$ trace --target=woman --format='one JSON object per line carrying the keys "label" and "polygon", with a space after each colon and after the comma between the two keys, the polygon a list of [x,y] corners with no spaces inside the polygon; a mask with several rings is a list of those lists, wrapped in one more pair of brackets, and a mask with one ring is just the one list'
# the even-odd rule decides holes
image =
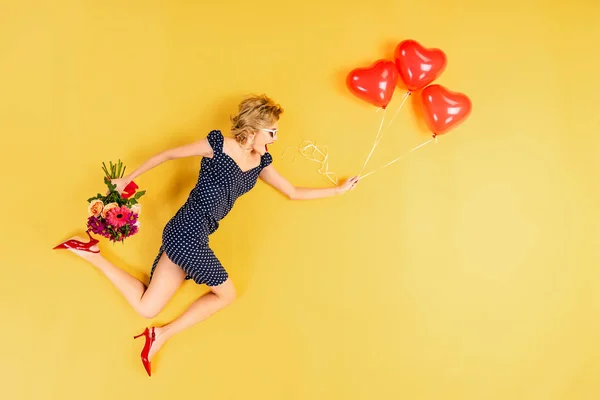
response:
{"label": "woman", "polygon": [[150,158],[127,176],[113,181],[120,193],[135,178],[168,160],[192,156],[203,156],[198,180],[185,203],[165,226],[162,237],[162,244],[152,267],[148,286],[103,258],[97,246],[98,240],[91,237],[88,230],[89,241],[79,237],[73,238],[55,247],[70,250],[88,261],[102,272],[140,315],[147,318],[154,318],[173,296],[185,279],[193,279],[196,283],[209,285],[211,291],[198,299],[178,318],[166,325],[148,328],[135,338],[144,336],[146,340],[141,356],[146,372],[151,375],[150,360],[169,338],[205,319],[235,301],[236,291],[227,272],[211,250],[208,237],[217,230],[220,221],[229,213],[237,198],[252,189],[259,177],[291,199],[296,200],[321,198],[344,193],[354,188],[359,180],[355,177],[335,188],[302,188],[293,186],[274,169],[267,146],[277,141],[278,121],[283,109],[266,95],[249,97],[240,103],[237,115],[231,119],[232,124],[231,131],[233,138],[225,137],[217,130],[211,131],[205,138],[183,146],[164,151]]}

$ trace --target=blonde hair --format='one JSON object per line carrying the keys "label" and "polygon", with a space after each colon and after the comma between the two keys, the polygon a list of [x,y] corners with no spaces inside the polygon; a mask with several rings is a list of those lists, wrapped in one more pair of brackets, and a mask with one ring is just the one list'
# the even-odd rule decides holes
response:
{"label": "blonde hair", "polygon": [[261,129],[266,128],[278,120],[283,111],[282,107],[264,94],[262,95],[252,95],[246,98],[239,104],[237,115],[231,117],[231,132],[239,144],[244,144],[250,135]]}

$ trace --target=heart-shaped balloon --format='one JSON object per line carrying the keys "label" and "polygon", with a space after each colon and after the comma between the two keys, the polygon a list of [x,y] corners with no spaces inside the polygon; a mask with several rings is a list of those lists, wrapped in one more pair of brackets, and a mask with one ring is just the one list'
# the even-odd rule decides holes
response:
{"label": "heart-shaped balloon", "polygon": [[428,49],[425,48],[415,40],[404,40],[398,44],[395,50],[394,56],[397,69],[402,80],[409,91],[416,91],[428,85],[440,76],[446,67],[447,62],[447,58],[445,54],[442,50],[436,48]]}
{"label": "heart-shaped balloon", "polygon": [[425,121],[432,132],[434,136],[443,134],[460,124],[468,117],[471,112],[472,104],[468,96],[462,93],[451,91],[441,85],[435,84],[426,87],[421,93],[421,99],[425,117]]}
{"label": "heart-shaped balloon", "polygon": [[347,77],[347,85],[350,91],[358,97],[378,107],[385,109],[391,100],[398,81],[398,72],[395,65],[392,61],[380,59],[367,68],[357,68],[351,71]]}

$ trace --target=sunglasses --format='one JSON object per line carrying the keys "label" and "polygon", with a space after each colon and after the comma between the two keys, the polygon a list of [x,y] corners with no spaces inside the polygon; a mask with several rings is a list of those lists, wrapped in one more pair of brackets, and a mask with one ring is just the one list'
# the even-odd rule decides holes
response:
{"label": "sunglasses", "polygon": [[270,134],[273,139],[276,139],[277,137],[278,129],[270,130],[272,129],[264,129],[264,128],[260,130],[262,130],[270,133]]}

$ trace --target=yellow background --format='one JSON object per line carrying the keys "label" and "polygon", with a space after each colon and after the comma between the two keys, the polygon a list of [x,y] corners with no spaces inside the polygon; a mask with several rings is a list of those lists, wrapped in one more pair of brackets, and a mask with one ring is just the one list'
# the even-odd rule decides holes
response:
{"label": "yellow background", "polygon": [[[474,0],[281,2],[271,0],[198,2],[190,1],[83,2],[60,0],[52,2],[3,1],[0,19],[0,129],[2,133],[2,238],[0,398],[7,399],[395,399],[526,400],[598,399],[600,395],[599,185],[599,29],[600,10],[592,0],[483,2]],[[464,124],[404,160],[369,177],[347,196],[307,202],[290,202],[262,183],[240,200],[212,239],[212,246],[236,282],[240,297],[233,306],[178,336],[163,348],[148,379],[138,357],[144,341],[131,339],[149,323],[136,315],[102,275],[68,252],[52,252],[53,245],[83,231],[88,197],[102,190],[101,162],[122,158],[131,169],[158,151],[195,140],[213,129],[228,130],[228,117],[247,93],[267,93],[284,106],[279,143],[271,148],[277,168],[295,184],[326,187],[317,165],[299,157],[280,157],[283,149],[309,139],[330,148],[330,169],[345,178],[359,171],[372,143],[382,114],[346,91],[344,80],[349,70],[392,55],[397,42],[413,38],[427,47],[440,47],[448,56],[448,68],[436,82],[470,96],[474,111]],[[162,227],[181,205],[196,181],[199,158],[166,163],[137,180],[147,194],[143,199],[142,231],[123,246],[102,245],[108,258],[145,280],[159,245]],[[380,165],[429,138],[416,109],[416,94],[404,107],[376,151],[369,167]],[[207,289],[188,282],[154,323],[167,323]],[[399,88],[389,108],[395,110],[403,93]]]}

